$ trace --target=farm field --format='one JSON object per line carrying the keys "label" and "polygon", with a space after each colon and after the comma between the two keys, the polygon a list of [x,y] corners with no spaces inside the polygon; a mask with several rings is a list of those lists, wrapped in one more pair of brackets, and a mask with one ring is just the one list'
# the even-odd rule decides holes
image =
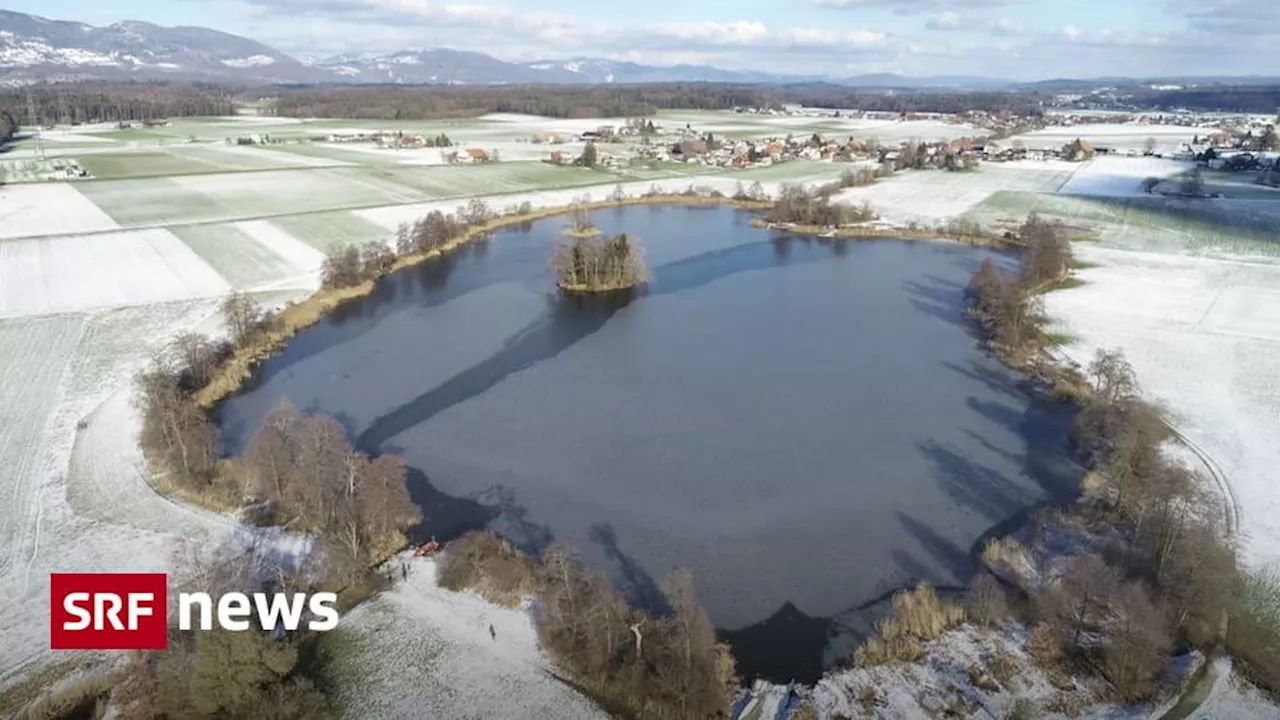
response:
{"label": "farm field", "polygon": [[247,532],[231,519],[173,503],[153,492],[134,442],[138,428],[133,406],[131,378],[151,354],[183,329],[200,329],[215,312],[216,302],[205,300],[33,318],[0,319],[0,405],[7,421],[0,425],[0,459],[5,465],[4,502],[0,504],[0,586],[10,610],[0,617],[0,683],[28,664],[54,659],[48,645],[49,572],[128,568],[135,571],[166,571],[182,575],[182,567],[172,564],[172,554],[185,541],[201,547],[251,541],[292,544],[296,539]]}
{"label": "farm field", "polygon": [[1280,561],[1280,495],[1274,484],[1274,470],[1280,463],[1280,451],[1273,439],[1280,433],[1280,305],[1280,265],[1101,248],[1080,247],[1081,258],[1097,265],[1079,272],[1083,286],[1046,295],[1046,311],[1074,341],[1064,349],[1075,360],[1086,363],[1097,348],[1121,348],[1134,367],[1145,392],[1165,405],[1174,424],[1222,466],[1242,510],[1243,548],[1247,560],[1256,566]]}
{"label": "farm field", "polygon": [[1220,200],[1187,201],[1154,197],[1078,197],[1014,191],[999,191],[969,210],[964,216],[979,223],[1004,225],[1017,224],[1032,212],[1070,224],[1090,227],[1105,247],[1143,251],[1169,252],[1230,258],[1247,258],[1259,261],[1280,261],[1280,203],[1272,201]]}
{"label": "farm field", "polygon": [[[178,225],[170,231],[176,236],[215,271],[234,289],[243,290],[299,273],[299,269],[287,259],[247,233],[237,224]],[[310,269],[314,270],[320,264],[318,259]]]}
{"label": "farm field", "polygon": [[227,282],[196,253],[171,233],[162,229],[0,241],[0,317],[74,311],[108,306],[145,304],[221,294],[230,290]]}
{"label": "farm field", "polygon": [[1056,164],[1005,167],[998,164],[985,164],[977,172],[953,173],[938,171],[905,172],[870,186],[847,188],[836,196],[842,202],[857,203],[868,202],[887,220],[904,223],[913,222],[931,223],[959,216],[988,201],[995,195],[1015,190],[1032,197],[1039,197],[1055,191],[1071,178],[1072,168]]}
{"label": "farm field", "polygon": [[331,212],[291,215],[272,218],[267,222],[321,252],[342,244],[360,244],[370,240],[384,239],[387,234],[387,229],[369,221],[350,211]]}
{"label": "farm field", "polygon": [[411,188],[428,197],[439,198],[469,197],[475,195],[501,194],[546,188],[573,187],[615,182],[617,177],[605,171],[568,166],[560,167],[540,162],[501,162],[469,166],[422,167],[406,166],[382,167],[367,172],[366,176]]}
{"label": "farm field", "polygon": [[0,239],[82,232],[109,231],[120,227],[112,218],[90,199],[83,195],[70,183],[7,184],[0,187]]}
{"label": "farm field", "polygon": [[1120,150],[1144,150],[1148,139],[1154,139],[1156,152],[1168,153],[1181,143],[1190,143],[1197,134],[1202,135],[1214,132],[1213,128],[1202,128],[1173,125],[1162,125],[1135,123],[1122,124],[1054,126],[1009,138],[1008,142],[1020,141],[1030,148],[1061,146],[1077,138],[1087,140],[1099,146]]}

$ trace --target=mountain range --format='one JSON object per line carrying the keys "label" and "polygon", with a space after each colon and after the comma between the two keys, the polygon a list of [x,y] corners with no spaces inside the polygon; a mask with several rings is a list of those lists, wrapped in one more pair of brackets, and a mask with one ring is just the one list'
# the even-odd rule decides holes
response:
{"label": "mountain range", "polygon": [[0,10],[0,83],[11,84],[51,80],[141,80],[162,79],[254,84],[355,83],[443,84],[576,84],[689,82],[783,83],[835,81],[872,87],[992,87],[1008,83],[991,79],[960,77],[914,78],[885,74],[838,79],[816,75],[788,75],[696,65],[654,66],[595,58],[577,58],[528,62],[504,61],[484,53],[440,48],[299,59],[248,38],[202,27],[165,27],[141,21],[122,21],[103,27]]}
{"label": "mountain range", "polygon": [[[0,85],[65,80],[173,80],[249,84],[368,83],[482,85],[509,84],[618,84],[672,82],[781,83],[825,82],[857,87],[911,89],[998,89],[1017,85],[1009,80],[964,76],[908,77],[891,73],[846,77],[779,74],[747,70],[729,70],[699,65],[654,66],[596,58],[580,58],[526,62],[505,61],[480,52],[438,48],[299,59],[251,39],[203,27],[165,27],[141,21],[122,21],[103,27],[0,10]],[[1042,83],[1042,88],[1085,82],[1067,80]]]}

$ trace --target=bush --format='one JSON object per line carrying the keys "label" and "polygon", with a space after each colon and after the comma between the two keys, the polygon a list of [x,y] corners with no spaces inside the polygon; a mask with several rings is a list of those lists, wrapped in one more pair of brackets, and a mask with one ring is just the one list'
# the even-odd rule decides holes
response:
{"label": "bush", "polygon": [[971,583],[965,599],[966,615],[976,623],[990,627],[995,626],[1010,615],[1010,608],[1006,592],[997,579],[989,573],[982,572]]}
{"label": "bush", "polygon": [[940,599],[932,586],[922,582],[913,590],[903,590],[894,595],[892,602],[893,615],[876,623],[877,634],[855,650],[854,663],[861,668],[891,662],[912,662],[923,655],[923,642],[935,639],[964,621],[964,610],[962,606]]}
{"label": "bush", "polygon": [[439,562],[437,580],[440,586],[455,591],[474,590],[491,602],[507,607],[517,607],[525,598],[535,596],[544,584],[541,569],[532,559],[520,552],[508,542],[491,533],[478,531],[469,533],[448,545]]}
{"label": "bush", "polygon": [[1239,608],[1231,619],[1226,646],[1237,660],[1237,669],[1252,682],[1275,696],[1280,697],[1280,572],[1272,569],[1250,573],[1246,576],[1242,601]]}
{"label": "bush", "polygon": [[800,185],[784,184],[780,190],[779,196],[766,218],[771,222],[780,223],[789,223],[806,226],[836,226],[867,221],[875,218],[874,212],[867,203],[859,207],[831,204],[828,191],[825,195],[821,190],[811,191]]}

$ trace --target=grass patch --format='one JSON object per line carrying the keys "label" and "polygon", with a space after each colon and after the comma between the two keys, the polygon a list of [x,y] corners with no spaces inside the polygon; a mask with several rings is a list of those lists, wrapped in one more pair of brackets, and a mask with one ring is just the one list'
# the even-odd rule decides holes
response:
{"label": "grass patch", "polygon": [[965,614],[963,606],[941,599],[934,588],[926,583],[922,583],[913,590],[901,591],[892,598],[893,615],[877,623],[877,634],[855,650],[853,663],[858,667],[870,667],[895,662],[916,662],[924,653],[923,643],[935,639],[964,621]]}
{"label": "grass patch", "polygon": [[1077,288],[1087,283],[1074,275],[1067,275],[1067,276],[1045,288],[1044,292],[1049,292]]}
{"label": "grass patch", "polygon": [[489,601],[505,607],[518,607],[525,598],[533,596],[541,589],[543,581],[540,566],[528,556],[520,552],[508,542],[490,533],[472,532],[449,544],[439,565],[438,582],[440,586],[453,591],[474,590]]}
{"label": "grass patch", "polygon": [[119,179],[166,176],[221,171],[224,167],[193,157],[183,157],[164,151],[149,151],[145,152],[99,153],[87,153],[76,158],[82,166],[96,179]]}
{"label": "grass patch", "polygon": [[370,240],[378,240],[390,234],[386,229],[349,211],[282,216],[268,221],[273,225],[301,241],[323,252],[342,244],[362,244]]}
{"label": "grass patch", "polygon": [[1061,332],[1046,332],[1045,339],[1048,345],[1055,347],[1063,347],[1075,342],[1077,338],[1069,333]]}
{"label": "grass patch", "polygon": [[1228,630],[1226,648],[1238,659],[1237,667],[1246,678],[1275,697],[1280,697],[1280,569],[1269,568],[1248,574],[1245,579],[1243,596],[1236,616],[1231,619]]}
{"label": "grass patch", "polygon": [[85,677],[61,686],[40,698],[15,716],[20,720],[97,720],[105,716],[108,706],[111,691],[116,684],[113,676],[101,673]]}
{"label": "grass patch", "polygon": [[89,660],[82,658],[75,658],[56,662],[28,675],[25,679],[0,691],[0,717],[11,718],[23,717],[20,711],[34,704],[47,689],[65,681],[74,674],[85,669]]}
{"label": "grass patch", "polygon": [[235,226],[227,224],[175,226],[170,230],[236,289],[248,288],[289,275],[294,271],[288,261],[244,233]]}

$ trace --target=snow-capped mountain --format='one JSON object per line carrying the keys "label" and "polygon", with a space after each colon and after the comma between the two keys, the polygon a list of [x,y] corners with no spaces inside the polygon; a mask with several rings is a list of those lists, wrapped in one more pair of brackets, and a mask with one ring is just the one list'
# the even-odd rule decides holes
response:
{"label": "snow-capped mountain", "polygon": [[661,67],[595,58],[517,62],[504,61],[479,52],[437,48],[298,59],[253,40],[201,27],[164,27],[140,21],[124,21],[101,27],[0,10],[0,84],[48,80],[91,79],[169,79],[251,84],[298,83],[370,83],[494,85],[499,84],[585,84],[679,82],[717,82],[762,83],[823,81],[870,87],[957,87],[967,84],[956,78],[912,78],[889,76],[837,79],[824,77],[782,75],[690,65]]}
{"label": "snow-capped mountain", "polygon": [[163,27],[139,21],[125,21],[102,27],[73,22],[51,20],[32,15],[0,10],[0,77],[10,79],[68,77],[116,79],[133,78],[214,79],[267,82],[312,82],[327,78],[293,58],[258,42],[234,35],[199,27]]}

